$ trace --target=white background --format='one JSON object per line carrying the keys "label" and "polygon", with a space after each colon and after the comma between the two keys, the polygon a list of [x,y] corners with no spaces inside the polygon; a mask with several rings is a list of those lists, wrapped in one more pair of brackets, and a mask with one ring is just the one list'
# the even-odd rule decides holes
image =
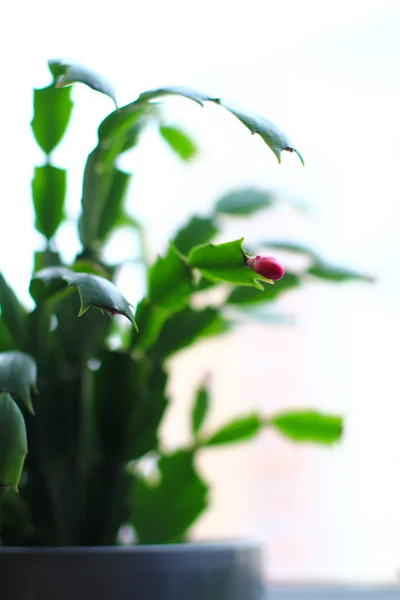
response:
{"label": "white background", "polygon": [[[34,231],[29,187],[33,165],[43,161],[28,129],[32,114],[31,89],[48,84],[47,58],[72,57],[103,73],[116,85],[120,104],[133,100],[141,91],[163,85],[185,85],[210,93],[262,114],[277,123],[300,149],[307,163],[304,169],[295,155],[285,155],[280,167],[271,152],[230,116],[217,107],[200,108],[185,101],[169,100],[165,115],[168,122],[182,124],[197,138],[202,153],[191,166],[182,166],[150,131],[139,151],[124,160],[123,166],[136,172],[128,206],[146,223],[154,251],[162,251],[172,230],[194,211],[206,213],[218,195],[238,186],[251,184],[280,190],[285,198],[307,203],[311,214],[305,215],[285,209],[230,226],[229,234],[243,235],[251,242],[272,237],[289,237],[309,243],[333,261],[377,275],[376,285],[308,286],[304,291],[286,296],[279,310],[297,316],[296,327],[246,324],[230,336],[192,350],[172,363],[174,404],[164,431],[167,445],[185,439],[187,410],[193,385],[208,371],[212,371],[215,397],[212,419],[215,425],[234,414],[260,407],[266,411],[293,405],[308,405],[343,413],[347,422],[344,443],[330,451],[292,446],[273,436],[263,436],[252,445],[205,454],[200,463],[204,473],[215,485],[212,509],[195,528],[194,537],[254,537],[266,545],[268,574],[275,579],[376,580],[393,581],[400,566],[400,417],[398,383],[399,295],[398,272],[399,253],[400,77],[400,2],[382,0],[337,2],[248,0],[244,4],[225,1],[79,2],[57,3],[41,0],[30,3],[15,2],[1,9],[0,200],[0,268],[27,304],[32,250],[43,243]],[[53,156],[57,165],[73,169],[69,185],[68,211],[72,219],[79,212],[80,182],[85,156],[95,144],[97,123],[112,109],[109,99],[76,85],[74,121],[64,145]],[[120,282],[127,297],[135,304],[142,292],[141,280],[133,275]],[[60,232],[59,240],[69,258],[78,249],[69,224]],[[115,256],[132,256],[135,244],[128,235],[111,249]]]}

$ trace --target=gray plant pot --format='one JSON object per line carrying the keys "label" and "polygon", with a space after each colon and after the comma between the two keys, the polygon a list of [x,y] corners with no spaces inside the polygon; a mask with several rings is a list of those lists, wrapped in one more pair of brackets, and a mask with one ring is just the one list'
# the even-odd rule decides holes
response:
{"label": "gray plant pot", "polygon": [[221,544],[183,544],[159,546],[75,548],[0,548],[0,600],[263,600],[265,595],[263,587],[260,550],[257,546],[243,543]]}

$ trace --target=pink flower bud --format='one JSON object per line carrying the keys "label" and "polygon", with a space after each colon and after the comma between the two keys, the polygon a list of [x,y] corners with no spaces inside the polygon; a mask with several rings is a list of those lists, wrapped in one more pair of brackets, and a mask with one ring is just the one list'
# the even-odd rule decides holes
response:
{"label": "pink flower bud", "polygon": [[247,266],[260,275],[268,279],[275,280],[279,280],[284,276],[285,270],[283,265],[278,262],[275,258],[271,257],[265,257],[258,255],[255,257],[249,257],[246,262]]}

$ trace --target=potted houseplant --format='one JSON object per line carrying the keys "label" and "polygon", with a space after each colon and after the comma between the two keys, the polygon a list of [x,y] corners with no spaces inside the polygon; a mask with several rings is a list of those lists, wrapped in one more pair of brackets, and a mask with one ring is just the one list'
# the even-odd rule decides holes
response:
{"label": "potted houseplant", "polygon": [[[97,147],[88,156],[83,178],[82,211],[77,227],[83,250],[71,264],[65,264],[53,241],[64,216],[66,172],[52,165],[51,154],[66,131],[72,108],[69,83],[81,82],[116,99],[108,82],[87,69],[60,61],[49,62],[53,83],[34,92],[33,134],[46,156],[44,164],[35,168],[32,189],[37,229],[46,239],[46,249],[35,253],[30,293],[36,306],[29,314],[0,274],[0,597],[19,599],[91,598],[117,600],[128,597],[144,600],[206,598],[255,600],[262,597],[258,549],[250,545],[232,544],[210,546],[185,544],[188,529],[207,506],[207,485],[196,469],[196,455],[203,448],[249,439],[264,428],[274,428],[294,440],[331,444],[341,438],[341,418],[308,410],[285,411],[275,415],[247,414],[234,420],[212,433],[205,428],[210,391],[207,379],[200,383],[193,402],[191,445],[168,453],[161,446],[158,433],[167,404],[168,357],[206,336],[224,334],[229,326],[224,307],[272,301],[285,290],[300,285],[307,275],[336,280],[358,277],[355,273],[329,267],[311,253],[311,264],[303,273],[285,273],[279,261],[247,252],[242,239],[211,245],[218,230],[218,214],[246,215],[269,206],[270,196],[258,190],[238,191],[219,200],[214,215],[191,218],[173,238],[164,254],[148,265],[143,255],[141,266],[147,273],[147,294],[134,311],[113,282],[120,266],[105,263],[102,251],[111,233],[124,224],[143,241],[143,229],[123,208],[130,176],[116,167],[117,157],[137,144],[142,130],[159,116],[153,100],[176,93],[201,104],[207,101],[219,104],[240,120],[252,133],[258,133],[279,159],[282,151],[297,152],[270,122],[187,88],[165,88],[142,93],[137,100],[110,113],[99,126]],[[160,125],[161,135],[180,156],[189,157],[193,150],[192,141],[179,129]],[[196,309],[192,299],[216,285],[225,286],[225,299],[219,304]],[[126,526],[133,528],[139,545],[118,546],[118,537]],[[155,480],[140,471],[141,459],[152,455],[158,467]],[[307,253],[306,248],[276,243],[278,249]],[[108,316],[123,315],[130,326]]]}

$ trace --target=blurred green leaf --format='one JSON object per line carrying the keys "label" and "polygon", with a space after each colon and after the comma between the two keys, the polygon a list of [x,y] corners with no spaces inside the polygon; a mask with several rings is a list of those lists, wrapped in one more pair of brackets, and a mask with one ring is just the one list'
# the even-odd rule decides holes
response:
{"label": "blurred green leaf", "polygon": [[82,65],[69,63],[63,60],[52,60],[48,62],[53,73],[57,73],[56,80],[56,87],[59,88],[70,85],[74,83],[82,83],[97,91],[102,93],[110,97],[117,107],[117,104],[114,90],[110,83],[101,75],[90,69]]}
{"label": "blurred green leaf", "polygon": [[103,243],[122,220],[124,201],[128,187],[131,178],[131,174],[121,171],[114,167],[111,179],[112,180],[110,189],[107,198],[105,199],[103,209],[99,220],[99,224],[97,232],[97,239]]}
{"label": "blurred green leaf", "polygon": [[134,425],[132,433],[130,449],[130,456],[133,458],[139,458],[143,456],[151,450],[157,450],[159,446],[159,430],[168,402],[167,389],[168,375],[161,362],[156,361],[152,363],[147,362],[146,378],[143,382],[143,387],[140,391],[140,396],[137,406],[137,417],[134,421]]}
{"label": "blurred green leaf", "polygon": [[201,444],[204,446],[209,446],[234,443],[250,439],[256,435],[261,429],[263,425],[263,420],[258,414],[252,414],[244,417],[237,418],[224,426]]}
{"label": "blurred green leaf", "polygon": [[196,283],[195,288],[195,292],[200,292],[208,290],[213,287],[214,287],[221,284],[217,281],[213,281],[209,279],[203,278],[205,277],[200,277]]}
{"label": "blurred green leaf", "polygon": [[35,168],[34,175],[32,182],[32,194],[36,219],[35,224],[36,229],[48,239],[53,237],[64,218],[64,206],[66,191],[66,171],[49,165]]}
{"label": "blurred green leaf", "polygon": [[246,286],[253,286],[263,291],[260,281],[264,281],[272,284],[273,282],[259,275],[246,266],[246,259],[242,247],[243,238],[238,240],[217,245],[207,244],[193,248],[188,255],[188,262],[190,266],[199,270],[202,276],[211,280]]}
{"label": "blurred green leaf", "polygon": [[81,241],[86,248],[96,245],[112,232],[113,228],[119,226],[124,217],[123,204],[130,176],[116,168],[115,163],[118,156],[136,143],[140,132],[146,123],[146,119],[141,119],[143,112],[138,110],[126,113],[123,108],[112,113],[103,121],[98,130],[99,143],[89,155],[85,166],[83,182],[82,202],[82,214],[79,221],[79,233]]}
{"label": "blurred green leaf", "polygon": [[16,495],[10,488],[2,493],[0,487],[0,513],[1,545],[5,546],[10,545],[24,545],[32,531],[32,524],[29,512],[28,503],[21,493]]}
{"label": "blurred green leaf", "polygon": [[167,143],[171,150],[177,154],[182,160],[189,160],[195,156],[197,152],[196,146],[192,139],[187,134],[177,127],[167,126],[160,126],[159,131],[161,136]]}
{"label": "blurred green leaf", "polygon": [[138,231],[142,230],[141,229],[141,224],[133,217],[131,215],[124,212],[121,212],[116,222],[116,227],[126,227],[134,229]]}
{"label": "blurred green leaf", "polygon": [[207,385],[204,384],[197,389],[194,405],[192,409],[192,433],[196,436],[201,428],[206,418],[208,412],[209,406],[209,394]]}
{"label": "blurred green leaf", "polygon": [[298,254],[304,254],[312,258],[318,260],[318,257],[314,251],[308,247],[301,244],[291,242],[271,241],[260,242],[257,246],[271,248],[284,251],[292,252]]}
{"label": "blurred green leaf", "polygon": [[184,254],[187,255],[193,247],[209,242],[219,231],[217,226],[213,219],[206,217],[201,217],[195,216],[190,219],[190,221],[178,231],[173,241],[178,250]]}
{"label": "blurred green leaf", "polygon": [[130,447],[130,456],[133,458],[140,458],[150,451],[159,449],[159,429],[161,425],[163,416],[168,404],[167,388],[168,378],[168,374],[161,362],[156,361],[152,363],[147,362],[146,379],[142,379],[143,385],[140,391],[140,397],[137,404],[137,417],[134,421]]}
{"label": "blurred green leaf", "polygon": [[124,216],[122,208],[129,176],[116,168],[115,161],[120,154],[131,148],[137,143],[140,134],[147,123],[151,110],[147,106],[132,104],[123,107],[111,113],[103,120],[98,129],[98,144],[88,157],[84,172],[82,199],[82,214],[79,221],[79,234],[81,241],[85,248],[90,248],[98,245],[99,241],[104,241],[104,226],[108,235],[114,227],[120,226]]}
{"label": "blurred green leaf", "polygon": [[0,303],[2,320],[13,339],[16,346],[22,348],[25,341],[25,324],[26,314],[12,289],[7,283],[2,274],[0,272]]}
{"label": "blurred green leaf", "polygon": [[0,315],[0,352],[17,349],[17,347],[2,317]]}
{"label": "blurred green leaf", "polygon": [[[166,389],[167,376],[160,364],[149,364],[145,357],[133,357],[126,353],[112,351],[100,354],[101,367],[94,373],[94,422],[97,439],[95,453],[98,458],[90,471],[88,485],[87,511],[84,543],[91,545],[115,544],[118,529],[129,517],[127,510],[131,495],[131,477],[126,466],[127,461],[135,460],[158,448],[158,428],[167,404]],[[108,494],[102,493],[106,481]]]}
{"label": "blurred green leaf", "polygon": [[36,383],[37,375],[37,369],[35,361],[28,355],[18,351],[10,351],[0,353],[0,392],[6,392],[21,399],[28,409],[31,414],[34,414],[31,398],[31,389],[37,393]]}
{"label": "blurred green leaf", "polygon": [[150,301],[154,304],[173,311],[180,310],[187,304],[188,298],[192,290],[192,275],[191,271],[172,243],[170,243],[167,253],[164,257],[158,257],[153,266],[149,269],[148,280],[148,296]]}
{"label": "blurred green leaf", "polygon": [[261,283],[263,289],[262,293],[259,289],[248,287],[242,287],[234,288],[228,297],[226,301],[227,304],[241,305],[269,302],[273,301],[286,291],[301,286],[301,280],[299,276],[286,271],[284,277],[273,285]]}
{"label": "blurred green leaf", "polygon": [[280,163],[281,151],[295,152],[299,157],[302,163],[304,164],[303,160],[300,154],[296,149],[292,147],[287,137],[272,123],[263,117],[254,114],[244,110],[235,108],[219,99],[188,88],[180,87],[166,87],[148,91],[141,94],[134,104],[142,104],[166,95],[176,95],[184,97],[194,101],[203,106],[204,102],[209,101],[220,105],[232,114],[244,125],[249,129],[252,134],[257,133],[270,148]]}
{"label": "blurred green leaf", "polygon": [[198,311],[188,307],[178,313],[176,313],[165,322],[157,339],[151,351],[157,356],[165,358],[182,349],[192,344],[199,339],[205,336],[221,333],[227,330],[227,323],[217,310],[213,308],[206,308]]}
{"label": "blurred green leaf", "polygon": [[107,202],[110,198],[109,194],[113,183],[113,176],[116,170],[114,166],[114,161],[117,156],[108,149],[103,149],[98,146],[89,154],[86,162],[83,179],[82,204],[82,213],[79,222],[79,233],[81,242],[85,248],[91,247],[98,241],[100,225]]}
{"label": "blurred green leaf", "polygon": [[139,104],[142,103],[147,102],[166,95],[174,95],[184,97],[193,101],[203,106],[205,101],[219,102],[218,98],[213,98],[207,95],[189,88],[181,86],[170,86],[168,87],[164,87],[143,92],[135,102]]}
{"label": "blurred green leaf", "polygon": [[282,151],[286,151],[293,152],[297,154],[302,164],[304,165],[303,159],[299,152],[291,145],[286,135],[277,128],[273,123],[261,116],[239,109],[233,107],[222,102],[221,105],[234,115],[239,120],[250,130],[251,134],[258,134],[274,153],[279,163],[281,162],[281,155]]}
{"label": "blurred green leaf", "polygon": [[122,137],[123,143],[121,149],[120,154],[124,153],[130,150],[138,144],[140,136],[148,121],[147,116],[143,117],[126,131]]}
{"label": "blurred green leaf", "polygon": [[165,395],[166,375],[162,368],[148,364],[145,359],[134,359],[128,353],[112,351],[108,351],[101,354],[101,367],[94,373],[95,396],[96,400],[95,411],[96,430],[98,431],[102,454],[109,459],[120,461],[128,461],[137,458],[158,447],[158,427],[167,405],[167,399]]}
{"label": "blurred green leaf", "polygon": [[136,309],[135,317],[140,335],[132,335],[131,345],[141,350],[145,350],[154,344],[165,322],[171,315],[171,311],[162,307],[151,304],[148,298],[143,298],[138,305]]}
{"label": "blurred green leaf", "polygon": [[232,328],[234,321],[226,319],[224,315],[223,317],[221,312],[219,312],[219,317],[211,320],[207,325],[202,332],[201,337],[210,337],[222,334],[229,332]]}
{"label": "blurred green leaf", "polygon": [[27,453],[27,439],[25,423],[21,411],[8,393],[0,393],[0,488],[11,488],[17,492],[25,458]]}
{"label": "blurred green leaf", "polygon": [[35,273],[33,277],[33,281],[39,280],[48,285],[54,282],[59,283],[64,287],[68,284],[68,277],[75,274],[69,268],[61,265],[57,265],[48,267],[47,267]]}
{"label": "blurred green leaf", "polygon": [[208,487],[201,479],[194,466],[194,458],[192,453],[184,450],[179,450],[172,454],[161,457],[158,464],[160,480],[156,485],[143,478],[136,479],[133,485],[132,506],[131,512],[132,516],[131,522],[137,532],[140,544],[168,543],[182,541],[186,532],[207,506]]}
{"label": "blurred green leaf", "polygon": [[109,272],[107,272],[105,268],[97,263],[89,260],[78,259],[69,267],[73,272],[80,273],[88,273],[102,277],[111,280],[111,276]]}
{"label": "blurred green leaf", "polygon": [[61,259],[59,253],[48,249],[42,251],[38,251],[34,253],[34,262],[33,273],[34,273],[43,269],[50,266],[61,266]]}
{"label": "blurred green leaf", "polygon": [[137,142],[139,134],[147,123],[147,117],[152,114],[149,107],[135,103],[131,103],[122,107],[117,110],[112,112],[103,120],[98,129],[98,147],[110,150],[114,156],[129,149]]}
{"label": "blurred green leaf", "polygon": [[294,441],[301,442],[311,442],[323,444],[331,444],[338,441],[342,437],[343,427],[342,417],[324,414],[313,410],[294,410],[281,413],[268,420],[266,424],[270,424],[275,428],[283,435]]}
{"label": "blurred green leaf", "polygon": [[67,281],[63,278],[70,272],[68,268],[58,265],[49,267],[45,267],[34,274],[30,283],[29,290],[31,296],[37,305],[42,304],[43,302],[53,298],[57,301],[70,294],[72,291],[67,289]]}
{"label": "blurred green leaf", "polygon": [[55,84],[49,86],[41,89],[34,89],[34,114],[31,125],[36,141],[42,150],[49,155],[59,143],[64,135],[67,128],[73,107],[73,103],[70,98],[71,89],[67,88],[60,90],[56,89]]}
{"label": "blurred green leaf", "polygon": [[270,207],[273,203],[273,195],[269,192],[251,188],[231,192],[223,196],[217,203],[215,208],[215,212],[224,214],[246,216],[265,208]]}
{"label": "blurred green leaf", "polygon": [[77,288],[81,302],[80,317],[90,307],[94,307],[105,310],[112,315],[120,314],[126,317],[132,324],[136,326],[136,324],[129,304],[112,282],[102,277],[88,273],[84,273],[74,272],[66,268],[60,267],[48,267],[35,274],[34,280],[39,280],[43,282],[47,285],[52,283],[54,280],[64,282],[69,286]]}
{"label": "blurred green leaf", "polygon": [[136,326],[130,305],[117,289],[113,283],[99,276],[85,273],[76,273],[72,275],[68,275],[68,284],[77,288],[81,301],[81,309],[79,315],[82,315],[91,306],[106,310],[112,315],[120,314],[126,317],[132,324]]}
{"label": "blurred green leaf", "polygon": [[321,261],[316,261],[308,268],[307,273],[315,277],[326,280],[336,282],[340,282],[352,280],[361,280],[373,282],[373,277],[354,271],[344,268],[326,264]]}
{"label": "blurred green leaf", "polygon": [[64,289],[64,290],[46,300],[46,304],[38,307],[43,312],[50,307],[57,320],[57,326],[51,338],[53,342],[53,353],[62,352],[61,362],[67,360],[69,364],[78,366],[80,371],[84,362],[92,358],[96,358],[103,347],[112,325],[112,319],[105,317],[99,310],[89,310],[78,322],[77,317],[81,303],[79,296],[74,291],[74,287]]}

